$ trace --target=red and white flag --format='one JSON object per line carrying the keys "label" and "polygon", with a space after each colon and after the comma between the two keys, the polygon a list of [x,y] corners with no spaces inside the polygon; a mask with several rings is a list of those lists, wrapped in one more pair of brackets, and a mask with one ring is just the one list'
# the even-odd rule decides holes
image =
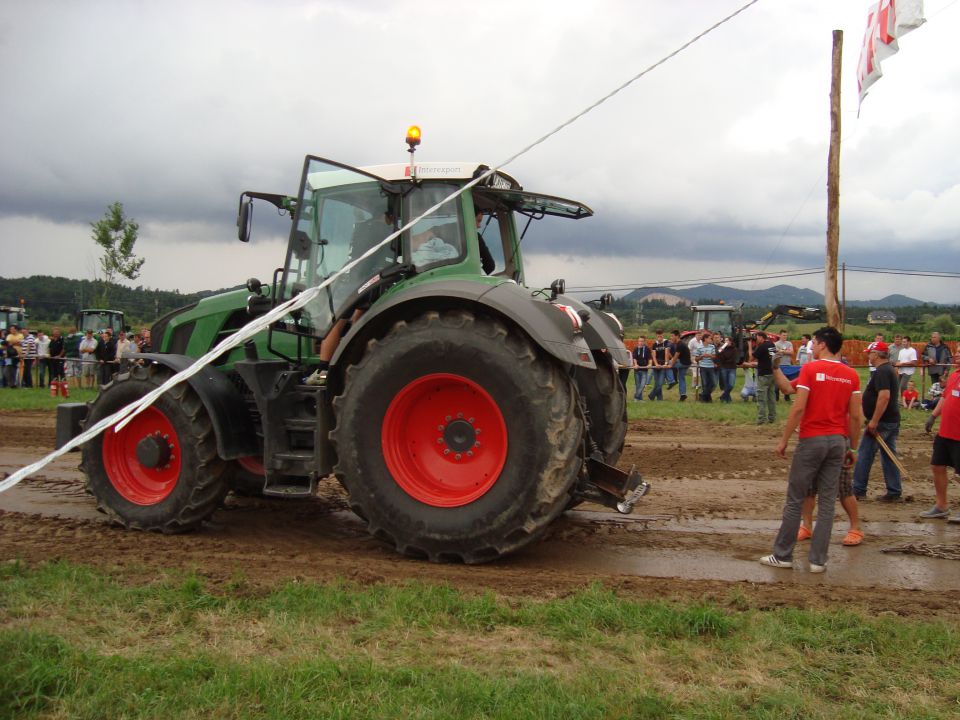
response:
{"label": "red and white flag", "polygon": [[897,39],[924,23],[922,0],[879,0],[876,5],[869,8],[868,20],[857,71],[860,104],[866,95],[868,88],[882,76],[880,64],[882,60],[891,56],[899,50]]}

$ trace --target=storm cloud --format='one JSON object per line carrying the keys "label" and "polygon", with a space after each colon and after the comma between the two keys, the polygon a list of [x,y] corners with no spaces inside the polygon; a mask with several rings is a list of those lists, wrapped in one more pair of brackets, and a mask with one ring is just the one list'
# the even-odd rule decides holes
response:
{"label": "storm cloud", "polygon": [[[285,224],[261,211],[255,243],[243,247],[233,241],[237,197],[243,189],[294,193],[305,153],[356,165],[406,160],[403,132],[413,122],[424,128],[419,159],[500,162],[741,5],[742,1],[564,2],[494,0],[481,4],[379,1],[146,3],[110,2],[63,3],[41,0],[0,7],[0,159],[0,241],[5,251],[0,270],[6,277],[41,273],[90,278],[96,264],[88,226],[116,199],[141,223],[142,284],[190,291],[234,284],[251,275],[267,276],[281,260]],[[824,248],[831,32],[844,29],[841,254],[849,264],[921,269],[960,268],[960,170],[957,166],[960,64],[951,42],[960,12],[949,0],[927,0],[927,24],[904,39],[857,116],[855,71],[868,0],[763,0],[508,167],[527,189],[578,199],[596,210],[594,219],[545,222],[525,239],[531,280],[547,280],[559,268],[576,285],[599,285],[821,266]],[[932,301],[957,302],[956,280],[933,281],[872,274],[851,282],[851,292],[875,298],[894,290]],[[793,283],[822,290],[822,279],[812,276]]]}

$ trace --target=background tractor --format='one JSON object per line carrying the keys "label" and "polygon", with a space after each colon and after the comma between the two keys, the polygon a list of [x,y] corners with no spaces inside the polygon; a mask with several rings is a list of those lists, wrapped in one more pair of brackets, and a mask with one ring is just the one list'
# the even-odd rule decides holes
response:
{"label": "background tractor", "polygon": [[[170,391],[119,432],[109,430],[84,446],[82,466],[99,507],[125,526],[170,533],[194,528],[215,511],[230,488],[284,497],[310,496],[319,480],[333,473],[348,493],[350,505],[375,535],[407,554],[439,561],[487,562],[518,549],[537,537],[566,508],[586,498],[628,513],[647,488],[638,473],[616,470],[626,431],[626,402],[615,367],[630,363],[619,323],[599,301],[592,307],[565,295],[562,279],[543,290],[525,288],[520,244],[530,221],[548,216],[578,220],[593,214],[583,203],[527,191],[511,176],[499,171],[442,206],[327,286],[319,297]],[[243,192],[237,214],[240,240],[250,239],[253,201],[264,201],[289,214],[292,224],[285,260],[268,285],[251,278],[246,290],[209,298],[162,317],[151,329],[155,353],[139,356],[144,362],[105,386],[87,411],[61,412],[62,438],[107,416],[147,393],[259,314],[330,277],[375,244],[488,169],[476,163],[414,163],[411,144],[411,163],[358,168],[312,156],[306,158],[297,195]],[[317,370],[320,343],[334,331],[342,334],[322,381]]]}
{"label": "background tractor", "polygon": [[16,325],[22,329],[27,328],[27,314],[22,305],[20,306],[0,306],[0,331],[6,332],[12,325]]}
{"label": "background tractor", "polygon": [[780,305],[770,310],[757,320],[745,322],[743,318],[742,304],[735,306],[719,304],[715,305],[691,305],[694,329],[682,333],[682,339],[687,340],[697,332],[707,329],[719,332],[725,336],[731,335],[744,358],[748,357],[749,346],[758,332],[762,332],[779,317],[786,317],[805,321],[820,320],[821,314],[819,308],[788,305]]}
{"label": "background tractor", "polygon": [[124,315],[122,311],[102,309],[88,309],[80,309],[76,315],[76,325],[78,333],[82,335],[88,330],[92,330],[96,334],[107,328],[111,329],[116,338],[121,330],[125,330]]}

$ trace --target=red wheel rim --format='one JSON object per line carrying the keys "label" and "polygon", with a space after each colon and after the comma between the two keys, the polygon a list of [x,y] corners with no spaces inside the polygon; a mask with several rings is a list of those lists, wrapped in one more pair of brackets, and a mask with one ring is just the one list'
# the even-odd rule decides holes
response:
{"label": "red wheel rim", "polygon": [[[172,492],[177,483],[181,468],[181,449],[179,439],[171,423],[165,414],[153,407],[148,407],[122,429],[115,433],[112,427],[103,432],[103,464],[112,485],[125,499],[135,504],[147,506],[161,502]],[[140,462],[137,453],[138,443],[152,436],[169,448],[169,456],[164,464],[157,467],[147,467]]]}
{"label": "red wheel rim", "polygon": [[450,374],[431,374],[409,383],[392,399],[383,421],[381,436],[383,454],[388,469],[399,486],[416,500],[435,507],[455,507],[465,505],[483,496],[496,482],[505,464],[508,446],[506,426],[497,403],[480,385],[464,377]]}

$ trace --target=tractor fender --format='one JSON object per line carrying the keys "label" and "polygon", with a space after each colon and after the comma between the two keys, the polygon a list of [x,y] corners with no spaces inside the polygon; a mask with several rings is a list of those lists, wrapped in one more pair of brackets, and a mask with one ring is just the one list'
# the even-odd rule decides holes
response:
{"label": "tractor fender", "polygon": [[584,323],[583,336],[591,350],[595,352],[605,352],[612,358],[619,367],[631,367],[633,363],[630,352],[625,346],[623,340],[623,328],[616,316],[612,314],[588,305],[575,298],[563,295],[557,298],[564,304],[569,305],[579,312],[585,311],[589,312],[589,320]]}
{"label": "tractor fender", "polygon": [[494,285],[482,282],[456,279],[446,279],[421,283],[391,294],[376,303],[356,322],[340,344],[331,362],[334,367],[344,358],[352,362],[362,353],[368,339],[384,335],[396,320],[410,319],[427,310],[439,310],[477,306],[518,326],[542,349],[565,364],[592,369],[596,367],[590,349],[581,332],[575,330],[572,319],[543,295],[536,294],[508,279]]}
{"label": "tractor fender", "polygon": [[[215,433],[218,455],[225,460],[260,454],[260,450],[248,407],[239,390],[221,370],[209,365],[187,380],[192,389],[196,392],[207,411]],[[196,359],[188,356],[162,353],[145,353],[132,355],[132,357],[159,364],[177,373],[192,365]]]}

